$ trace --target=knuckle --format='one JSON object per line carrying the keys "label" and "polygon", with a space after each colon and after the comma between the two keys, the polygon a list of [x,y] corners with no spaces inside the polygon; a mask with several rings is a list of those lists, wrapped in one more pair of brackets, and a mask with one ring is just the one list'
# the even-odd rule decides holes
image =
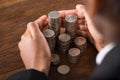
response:
{"label": "knuckle", "polygon": [[29,22],[27,25],[28,29],[30,26],[31,28],[34,22]]}
{"label": "knuckle", "polygon": [[18,48],[20,48],[21,44],[21,42],[18,43]]}
{"label": "knuckle", "polygon": [[78,9],[85,9],[85,5],[79,4],[77,6]]}
{"label": "knuckle", "polygon": [[85,6],[81,4],[77,5],[82,8],[86,7]]}
{"label": "knuckle", "polygon": [[84,5],[80,5],[80,7],[84,8],[85,6]]}
{"label": "knuckle", "polygon": [[25,36],[23,34],[21,37],[21,40],[25,38]]}

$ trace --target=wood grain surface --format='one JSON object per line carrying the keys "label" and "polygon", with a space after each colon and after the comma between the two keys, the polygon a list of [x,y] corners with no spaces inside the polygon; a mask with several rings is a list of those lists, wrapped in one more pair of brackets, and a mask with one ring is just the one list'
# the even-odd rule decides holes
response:
{"label": "wood grain surface", "polygon": [[[19,54],[19,51],[17,45],[19,41],[21,36],[24,32],[26,28],[26,25],[28,22],[36,20],[37,18],[53,10],[74,9],[76,4],[83,4],[86,2],[83,0],[0,0],[0,80],[4,80],[9,76],[17,72],[25,69]],[[81,55],[81,57],[79,63],[75,64],[72,64],[68,63],[65,57],[66,56],[61,56],[62,58],[62,64],[66,64],[70,66],[71,70],[71,71],[68,75],[64,76],[58,74],[56,70],[57,67],[55,66],[51,66],[49,77],[50,80],[80,80],[89,76],[90,72],[91,73],[95,66],[95,57],[97,52],[95,48],[89,43],[87,51]]]}

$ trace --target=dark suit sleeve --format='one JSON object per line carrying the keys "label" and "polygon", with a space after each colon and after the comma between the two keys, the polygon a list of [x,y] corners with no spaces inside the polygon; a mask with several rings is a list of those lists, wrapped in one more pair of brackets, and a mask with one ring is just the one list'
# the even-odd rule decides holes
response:
{"label": "dark suit sleeve", "polygon": [[29,69],[31,70],[22,71],[15,74],[8,78],[7,80],[48,80],[47,76],[43,73],[33,69]]}
{"label": "dark suit sleeve", "polygon": [[93,72],[90,78],[90,80],[120,80],[120,46],[119,45],[117,46],[110,51],[106,56],[102,62],[101,65],[97,66],[95,70]]}

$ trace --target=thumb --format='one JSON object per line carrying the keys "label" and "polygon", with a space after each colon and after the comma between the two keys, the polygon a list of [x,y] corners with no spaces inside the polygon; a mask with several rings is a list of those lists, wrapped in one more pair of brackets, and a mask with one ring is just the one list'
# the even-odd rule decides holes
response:
{"label": "thumb", "polygon": [[85,6],[83,5],[77,4],[79,5],[76,5],[77,14],[79,18],[84,18],[85,16],[83,10],[84,12]]}
{"label": "thumb", "polygon": [[88,29],[91,31],[93,31],[94,27],[94,25],[91,18],[90,17],[87,11],[88,10],[86,10],[84,5],[78,5],[80,4],[76,5],[76,6],[78,17],[84,16],[86,20],[86,24],[88,25]]}
{"label": "thumb", "polygon": [[86,20],[91,20],[91,19],[84,5],[81,5],[80,4],[76,5],[76,7],[77,13],[79,18],[84,17],[85,17]]}

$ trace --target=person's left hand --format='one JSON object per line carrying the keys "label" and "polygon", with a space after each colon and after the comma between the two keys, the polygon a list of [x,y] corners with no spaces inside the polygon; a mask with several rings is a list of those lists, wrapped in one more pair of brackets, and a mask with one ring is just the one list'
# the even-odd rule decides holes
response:
{"label": "person's left hand", "polygon": [[48,46],[48,44],[46,40],[41,31],[47,23],[47,16],[43,15],[45,16],[40,17],[40,18],[33,22],[28,23],[27,28],[24,34],[22,35],[21,40],[18,45],[20,50],[20,54],[26,68],[27,69],[33,69],[43,72],[47,75],[48,75],[49,69],[50,68],[51,54],[50,50]]}

